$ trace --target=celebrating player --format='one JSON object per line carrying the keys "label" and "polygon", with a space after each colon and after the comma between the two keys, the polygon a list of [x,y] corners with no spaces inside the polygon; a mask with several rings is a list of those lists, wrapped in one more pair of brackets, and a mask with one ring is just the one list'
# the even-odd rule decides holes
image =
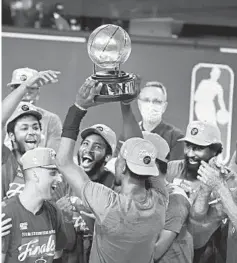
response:
{"label": "celebrating player", "polygon": [[38,261],[47,262],[61,262],[60,259],[62,252],[61,250],[65,248],[71,249],[74,245],[75,239],[74,227],[70,224],[64,224],[62,220],[61,214],[54,205],[46,200],[50,200],[58,184],[61,180],[61,176],[57,173],[57,168],[55,164],[55,158],[56,154],[53,149],[40,147],[28,151],[21,157],[21,161],[25,185],[24,189],[21,193],[6,200],[3,205],[3,211],[8,217],[12,219],[12,228],[10,234],[3,237],[2,250],[2,262],[8,263],[15,262],[34,262]]}
{"label": "celebrating player", "polygon": [[[56,152],[59,145],[61,134],[62,126],[60,118],[55,114],[37,106],[37,110],[41,113],[42,117],[41,122],[42,129],[41,134],[41,140],[38,146],[53,148]],[[30,68],[20,68],[13,71],[12,76],[11,82],[7,84],[11,91],[11,92],[18,88],[21,84],[27,82],[31,78],[35,76],[39,73],[38,71]],[[26,105],[31,106],[29,104],[36,106],[37,103],[40,97],[40,86],[29,85],[25,94],[22,98],[20,105]],[[11,140],[7,135],[5,141],[6,146],[12,149]],[[57,80],[50,79],[52,80],[44,84],[44,85],[57,82]],[[40,74],[44,74],[43,70]]]}
{"label": "celebrating player", "polygon": [[86,113],[86,109],[97,104],[94,100],[95,95],[99,94],[101,87],[93,80],[89,78],[79,90],[77,97],[76,103],[70,108],[64,123],[61,143],[59,149],[57,156],[57,161],[59,169],[66,178],[78,197],[81,198],[83,205],[94,214],[96,218],[94,235],[90,259],[90,262],[119,262],[124,261],[148,263],[153,261],[154,246],[158,234],[164,226],[165,208],[163,199],[153,190],[146,190],[145,185],[145,180],[150,176],[158,176],[158,170],[155,163],[156,154],[156,150],[150,142],[140,138],[134,138],[126,141],[121,149],[120,154],[116,163],[116,178],[121,184],[121,193],[119,194],[108,188],[100,184],[92,182],[82,168],[73,163],[73,152],[76,140],[78,135],[80,122]]}
{"label": "celebrating player", "polygon": [[7,131],[11,141],[13,151],[11,151],[3,144],[2,157],[2,197],[10,197],[21,192],[24,187],[24,181],[20,165],[19,165],[21,156],[28,150],[38,147],[41,139],[41,124],[40,122],[42,115],[34,105],[28,104],[18,105],[27,92],[29,87],[33,86],[38,88],[44,85],[57,82],[59,72],[49,70],[44,72],[38,73],[25,81],[16,89],[9,94],[4,100],[2,106],[2,127],[5,127],[7,122]]}

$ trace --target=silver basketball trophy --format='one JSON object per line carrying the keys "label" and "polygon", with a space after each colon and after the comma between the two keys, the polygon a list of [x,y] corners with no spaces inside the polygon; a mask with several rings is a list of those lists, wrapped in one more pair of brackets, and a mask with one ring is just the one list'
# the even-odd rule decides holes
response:
{"label": "silver basketball trophy", "polygon": [[120,70],[120,65],[124,63],[128,58],[131,52],[131,42],[130,38],[128,34],[124,29],[117,25],[107,24],[99,27],[94,30],[89,37],[87,47],[89,56],[92,61],[94,65],[94,71],[91,79],[97,80],[103,84],[100,95],[96,96],[94,100],[102,102],[115,101],[126,101],[134,99],[138,95],[139,91],[140,84],[140,80],[135,74],[131,73],[127,73]]}

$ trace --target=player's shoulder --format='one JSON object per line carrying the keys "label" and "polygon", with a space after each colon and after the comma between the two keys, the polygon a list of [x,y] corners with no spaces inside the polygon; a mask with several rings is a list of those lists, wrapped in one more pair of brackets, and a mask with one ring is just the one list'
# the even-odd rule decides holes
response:
{"label": "player's shoulder", "polygon": [[3,143],[2,146],[2,165],[6,163],[9,159],[10,158],[14,158],[13,154],[9,148]]}
{"label": "player's shoulder", "polygon": [[166,210],[169,200],[168,196],[161,192],[156,191],[153,189],[149,189],[149,191],[153,200],[154,200],[154,204],[155,204],[160,207],[160,206],[165,208]]}
{"label": "player's shoulder", "polygon": [[184,190],[179,186],[178,186],[174,184],[170,184],[170,187],[172,187],[172,191],[170,192],[169,197],[170,202],[174,202],[172,203],[177,204],[181,203],[182,205],[190,207],[190,202],[188,197]]}
{"label": "player's shoulder", "polygon": [[183,133],[180,129],[169,123],[164,121],[163,120],[161,124],[167,131],[168,132],[172,133],[172,137],[178,139],[184,137]]}
{"label": "player's shoulder", "polygon": [[11,214],[11,215],[15,213],[18,213],[19,209],[19,203],[18,196],[14,196],[10,198],[8,198],[3,200],[1,204],[2,208],[2,213],[9,214],[7,215]]}

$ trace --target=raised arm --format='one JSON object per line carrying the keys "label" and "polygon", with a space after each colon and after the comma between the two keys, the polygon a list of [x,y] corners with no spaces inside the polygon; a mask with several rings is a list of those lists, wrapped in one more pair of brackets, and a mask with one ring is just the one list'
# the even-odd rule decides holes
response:
{"label": "raised arm", "polygon": [[38,88],[44,85],[52,83],[56,83],[58,80],[58,74],[60,74],[60,72],[48,70],[49,71],[40,72],[20,85],[19,87],[14,90],[3,100],[2,105],[2,129],[4,128],[7,122],[7,121],[11,116],[15,110],[25,94],[27,93],[28,89],[28,87],[32,87],[33,86]]}
{"label": "raised arm", "polygon": [[[133,137],[138,137],[143,138],[142,132],[136,119],[133,113],[131,106],[131,104],[134,99],[131,99],[133,100],[122,102],[120,103],[122,116],[123,123],[122,126],[122,132],[117,143],[116,152],[115,151],[115,156],[117,156],[119,152],[123,142]],[[136,96],[138,96],[140,92],[140,76],[137,75],[136,92]]]}
{"label": "raised arm", "polygon": [[123,127],[122,132],[124,140],[125,141],[133,137],[138,137],[143,138],[142,132],[136,119],[133,113],[131,108],[131,104],[124,104],[122,101],[121,104],[121,109],[123,121]]}
{"label": "raised arm", "polygon": [[8,119],[10,118],[13,113],[20,102],[27,91],[27,83],[23,83],[16,89],[12,92],[3,100],[2,105],[2,129],[4,129]]}
{"label": "raised arm", "polygon": [[82,190],[85,184],[90,180],[88,176],[83,169],[74,163],[73,159],[73,155],[76,141],[79,133],[79,129],[82,118],[85,116],[89,107],[98,105],[94,101],[95,96],[100,93],[101,85],[97,85],[97,81],[91,79],[87,79],[85,83],[79,88],[75,104],[69,108],[68,112],[63,125],[63,129],[62,136],[59,148],[57,155],[57,164],[59,171],[63,174],[75,193],[79,198],[82,198]]}

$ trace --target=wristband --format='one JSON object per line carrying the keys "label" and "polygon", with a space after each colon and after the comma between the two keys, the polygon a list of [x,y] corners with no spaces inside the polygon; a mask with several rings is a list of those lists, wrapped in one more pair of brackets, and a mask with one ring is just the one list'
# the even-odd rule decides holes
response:
{"label": "wristband", "polygon": [[67,114],[63,125],[63,129],[61,137],[66,137],[76,141],[79,133],[79,127],[82,119],[85,115],[88,112],[86,111],[81,109],[74,105],[70,107]]}

